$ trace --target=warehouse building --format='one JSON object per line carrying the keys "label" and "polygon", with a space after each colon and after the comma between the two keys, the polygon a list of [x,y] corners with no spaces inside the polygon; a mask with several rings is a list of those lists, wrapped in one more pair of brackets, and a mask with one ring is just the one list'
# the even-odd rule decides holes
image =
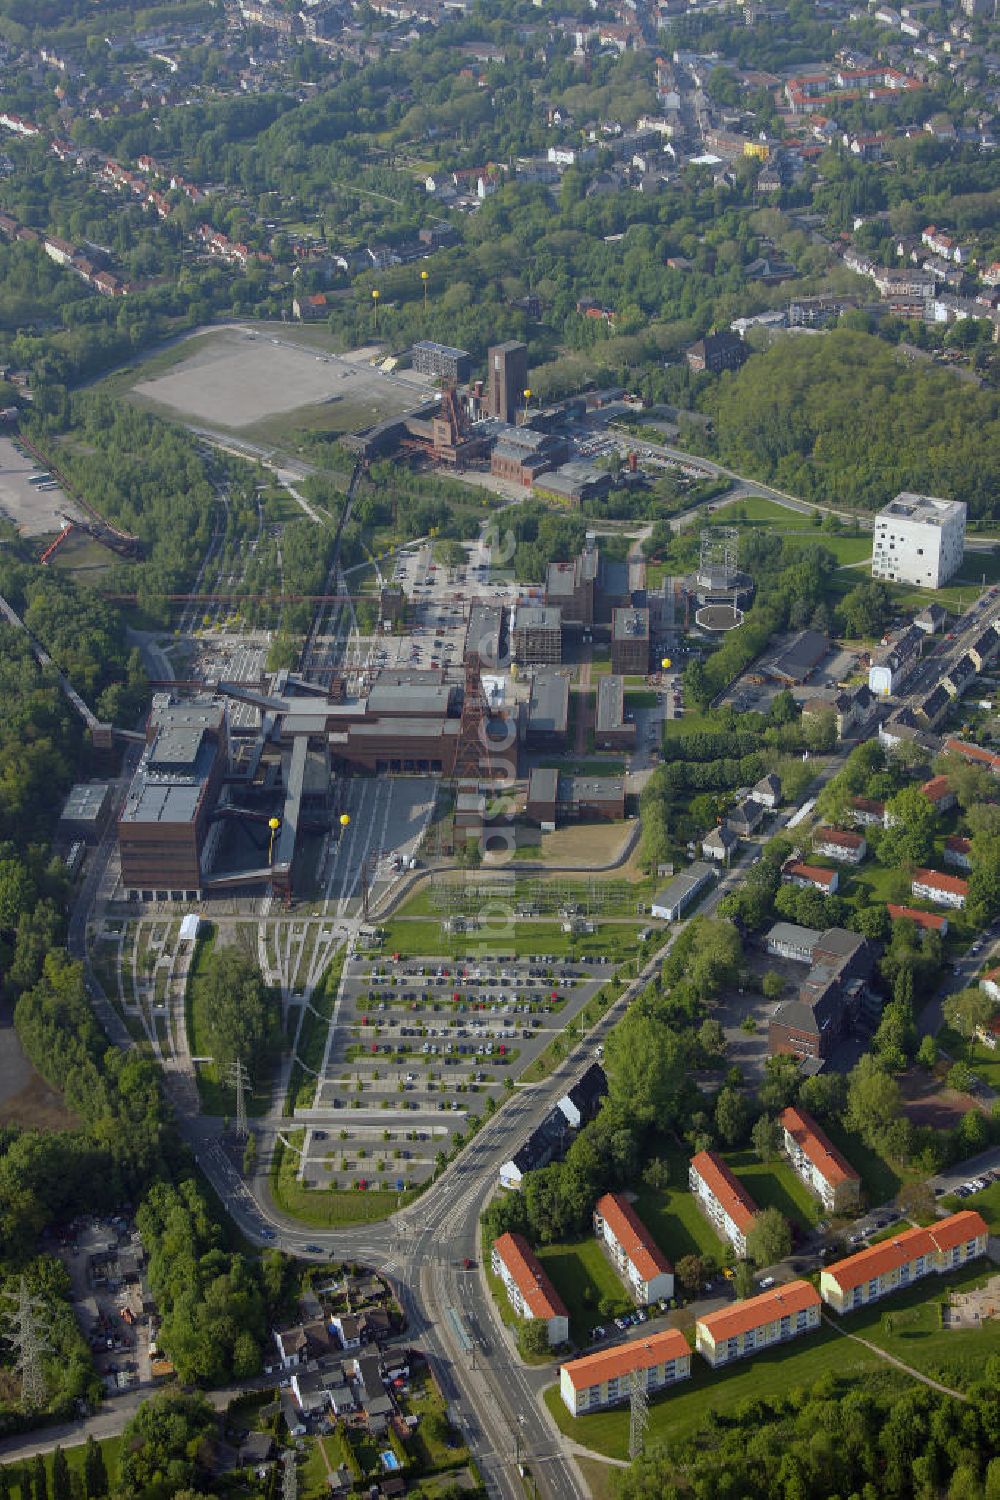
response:
{"label": "warehouse building", "polygon": [[58,829],[59,836],[68,841],[81,841],[92,846],[99,843],[110,822],[113,805],[113,786],[106,781],[75,784],[68,794],[59,820]]}

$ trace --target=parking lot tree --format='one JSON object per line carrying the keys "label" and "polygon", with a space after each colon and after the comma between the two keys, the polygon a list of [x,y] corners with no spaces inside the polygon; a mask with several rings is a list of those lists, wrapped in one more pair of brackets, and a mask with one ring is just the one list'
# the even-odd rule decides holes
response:
{"label": "parking lot tree", "polygon": [[745,1260],[737,1260],[733,1268],[732,1284],[735,1296],[739,1300],[744,1300],[754,1295],[756,1289],[753,1270],[751,1264]]}
{"label": "parking lot tree", "polygon": [[763,976],[761,987],[765,999],[776,1000],[780,998],[785,988],[785,981],[782,975],[770,969]]}
{"label": "parking lot tree", "polygon": [[677,1261],[675,1270],[678,1281],[685,1291],[690,1295],[699,1290],[706,1278],[706,1269],[705,1262],[701,1256],[694,1254],[690,1254],[682,1257]]}
{"label": "parking lot tree", "polygon": [[889,937],[892,925],[887,911],[884,905],[857,907],[848,920],[850,927],[864,936],[877,941],[884,941]]}
{"label": "parking lot tree", "polygon": [[725,1032],[721,1022],[714,1018],[708,1018],[702,1022],[697,1034],[698,1045],[704,1061],[708,1065],[709,1060],[714,1060],[724,1055],[726,1048]]}
{"label": "parking lot tree", "polygon": [[775,1118],[767,1114],[762,1114],[754,1123],[751,1129],[751,1139],[755,1153],[763,1164],[772,1160],[780,1154],[782,1143],[782,1129]]}
{"label": "parking lot tree", "polygon": [[792,1241],[790,1225],[777,1208],[768,1206],[757,1214],[752,1228],[746,1235],[747,1255],[758,1267],[774,1265],[790,1253]]}

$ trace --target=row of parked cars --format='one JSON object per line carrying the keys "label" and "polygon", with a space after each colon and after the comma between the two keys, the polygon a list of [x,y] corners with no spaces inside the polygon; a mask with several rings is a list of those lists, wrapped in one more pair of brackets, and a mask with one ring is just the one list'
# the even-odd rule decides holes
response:
{"label": "row of parked cars", "polygon": [[975,1178],[971,1179],[954,1190],[954,1196],[964,1198],[981,1191],[994,1182],[1000,1180],[1000,1169],[992,1169]]}

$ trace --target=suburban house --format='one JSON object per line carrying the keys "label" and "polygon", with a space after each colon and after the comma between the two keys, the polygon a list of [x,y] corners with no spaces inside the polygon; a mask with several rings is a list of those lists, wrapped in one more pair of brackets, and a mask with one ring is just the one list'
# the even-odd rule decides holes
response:
{"label": "suburban house", "polygon": [[768,773],[754,786],[751,792],[751,798],[770,810],[774,810],[779,806],[781,799],[781,783],[779,777],[772,773]]}
{"label": "suburban house", "polygon": [[683,1334],[677,1329],[667,1329],[636,1340],[589,1354],[562,1366],[560,1370],[560,1394],[571,1414],[576,1416],[630,1399],[632,1372],[643,1371],[647,1391],[652,1393],[691,1376],[691,1351]]}
{"label": "suburban house", "polygon": [[947,777],[943,775],[937,775],[930,779],[921,786],[921,790],[939,813],[947,811],[956,806],[956,797],[951,788]]}
{"label": "suburban house", "polygon": [[890,1294],[932,1272],[941,1273],[961,1266],[986,1253],[989,1231],[981,1215],[974,1211],[965,1210],[924,1228],[914,1227],[821,1270],[820,1289],[823,1300],[837,1312],[844,1313]]}
{"label": "suburban house", "polygon": [[855,796],[851,800],[852,815],[855,823],[864,826],[874,826],[881,827],[885,826],[885,805],[883,801]]}
{"label": "suburban house", "polygon": [[957,835],[949,835],[944,842],[944,864],[952,869],[957,869],[967,872],[971,871],[971,840],[963,836]]}
{"label": "suburban house", "polygon": [[556,1106],[572,1129],[578,1129],[595,1117],[607,1092],[607,1079],[599,1063],[592,1063],[559,1101]]}
{"label": "suburban house", "polygon": [[813,849],[815,853],[833,860],[845,862],[856,865],[863,861],[867,853],[867,841],[863,835],[826,826],[820,826],[815,829],[813,836]]}
{"label": "suburban house", "polygon": [[1000,967],[994,967],[983,974],[979,981],[979,987],[992,999],[1000,1004]]}
{"label": "suburban house", "polygon": [[776,1343],[786,1341],[817,1328],[820,1322],[821,1299],[811,1284],[803,1280],[795,1280],[702,1317],[696,1321],[696,1349],[713,1368],[751,1354]]}
{"label": "suburban house", "polygon": [[757,1206],[716,1151],[709,1150],[698,1153],[691,1160],[689,1170],[689,1186],[703,1212],[717,1229],[721,1237],[731,1243],[738,1256],[743,1257],[746,1253],[746,1236],[753,1228],[758,1211]]}
{"label": "suburban house", "polygon": [[1000,775],[1000,755],[976,745],[951,737],[945,743],[943,748],[946,753],[956,755],[970,763],[983,765],[995,775]]}
{"label": "suburban house", "polygon": [[801,888],[815,888],[823,894],[833,894],[838,890],[839,876],[837,871],[815,866],[796,860],[789,860],[782,868],[781,876],[783,881]]}
{"label": "suburban house", "polygon": [[924,868],[918,868],[914,873],[911,885],[911,892],[915,897],[957,909],[964,908],[969,889],[968,882],[960,877],[944,874]]}
{"label": "suburban house", "polygon": [[337,1350],[339,1345],[325,1321],[320,1318],[284,1330],[276,1331],[274,1337],[282,1368],[288,1370],[307,1363]]}
{"label": "suburban house", "polygon": [[860,1197],[860,1177],[808,1113],[796,1107],[787,1107],[778,1118],[784,1134],[784,1148],[795,1170],[809,1188],[819,1196],[828,1212],[843,1213],[852,1210],[858,1205]]}
{"label": "suburban house", "polygon": [[502,1164],[499,1170],[500,1185],[511,1190],[519,1190],[525,1174],[545,1166],[557,1157],[561,1156],[568,1143],[570,1130],[564,1113],[557,1107],[547,1115],[512,1156]]}
{"label": "suburban house", "polygon": [[912,921],[919,929],[939,932],[943,938],[948,932],[948,921],[945,916],[924,912],[918,909],[892,904],[887,904],[887,911],[891,921],[906,920]]}
{"label": "suburban house", "polygon": [[545,1321],[550,1347],[566,1342],[569,1336],[568,1314],[566,1308],[536,1256],[522,1235],[508,1232],[499,1237],[493,1244],[491,1259],[493,1272],[502,1279],[510,1303],[519,1318]]}
{"label": "suburban house", "polygon": [[710,831],[701,841],[701,853],[704,858],[714,860],[720,863],[727,863],[731,855],[739,845],[739,836],[725,821]]}
{"label": "suburban house", "polygon": [[598,1201],[594,1210],[593,1222],[595,1235],[607,1248],[616,1268],[638,1303],[645,1306],[673,1295],[674,1285],[673,1269],[630,1203],[619,1193],[606,1193]]}
{"label": "suburban house", "polygon": [[727,813],[727,821],[731,829],[741,837],[749,837],[759,825],[764,815],[764,805],[752,796],[743,800]]}
{"label": "suburban house", "polygon": [[715,878],[715,872],[711,866],[701,861],[695,861],[686,869],[675,875],[668,885],[655,895],[651,907],[652,916],[669,921],[679,920],[685,910]]}

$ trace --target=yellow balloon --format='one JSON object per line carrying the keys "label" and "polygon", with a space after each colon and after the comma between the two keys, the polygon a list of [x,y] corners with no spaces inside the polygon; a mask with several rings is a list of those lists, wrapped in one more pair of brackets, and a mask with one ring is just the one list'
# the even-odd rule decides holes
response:
{"label": "yellow balloon", "polygon": [[280,819],[276,817],[272,817],[269,821],[268,826],[272,831],[276,831],[280,826]]}
{"label": "yellow balloon", "polygon": [[664,657],[661,662],[662,669],[666,670],[670,668],[672,664],[672,660],[668,657]]}
{"label": "yellow balloon", "polygon": [[371,294],[373,299],[378,300],[380,294],[377,289],[373,289]]}
{"label": "yellow balloon", "polygon": [[345,828],[349,825],[351,820],[348,814],[345,813],[340,816],[340,825]]}

